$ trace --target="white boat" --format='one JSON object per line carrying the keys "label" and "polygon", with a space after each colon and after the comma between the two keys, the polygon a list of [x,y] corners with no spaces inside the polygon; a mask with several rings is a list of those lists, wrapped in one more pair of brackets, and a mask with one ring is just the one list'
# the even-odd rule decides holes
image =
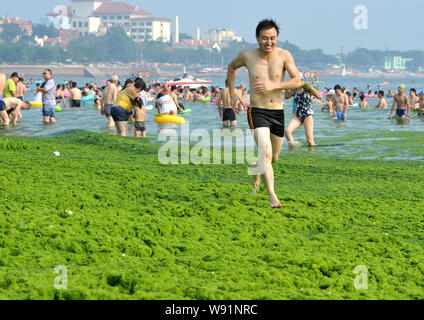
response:
{"label": "white boat", "polygon": [[187,76],[189,77],[181,78],[183,79],[178,78],[172,81],[168,81],[168,85],[171,86],[183,87],[187,86],[191,89],[197,89],[204,86],[205,87],[209,87],[213,82],[208,80],[198,79],[193,78],[192,76]]}

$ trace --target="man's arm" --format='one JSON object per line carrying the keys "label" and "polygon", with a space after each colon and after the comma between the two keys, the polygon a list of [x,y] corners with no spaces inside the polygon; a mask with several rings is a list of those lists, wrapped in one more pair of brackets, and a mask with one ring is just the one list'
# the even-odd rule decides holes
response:
{"label": "man's arm", "polygon": [[238,101],[238,97],[235,91],[236,70],[244,66],[245,66],[245,51],[243,51],[232,61],[228,67],[227,74],[227,79],[229,87],[231,103],[233,107],[235,107]]}
{"label": "man's arm", "polygon": [[397,100],[396,95],[393,100],[393,104],[390,114],[390,119],[392,119],[392,116],[396,107],[397,107]]}
{"label": "man's arm", "polygon": [[409,99],[407,97],[406,101],[407,107],[408,117],[410,117],[410,111],[411,107]]}

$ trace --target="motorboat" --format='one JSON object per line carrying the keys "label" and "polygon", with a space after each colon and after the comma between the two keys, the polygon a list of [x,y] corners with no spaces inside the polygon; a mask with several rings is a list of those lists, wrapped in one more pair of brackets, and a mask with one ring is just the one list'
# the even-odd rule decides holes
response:
{"label": "motorboat", "polygon": [[201,87],[209,87],[213,82],[208,80],[198,79],[195,78],[191,76],[184,76],[186,77],[174,79],[173,81],[169,81],[167,82],[170,87],[172,86],[183,87],[187,86],[191,89],[197,89]]}

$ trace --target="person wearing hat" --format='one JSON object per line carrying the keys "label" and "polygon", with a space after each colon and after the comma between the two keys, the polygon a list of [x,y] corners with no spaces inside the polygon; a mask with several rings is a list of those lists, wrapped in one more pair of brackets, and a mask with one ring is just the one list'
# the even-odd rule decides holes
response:
{"label": "person wearing hat", "polygon": [[11,74],[10,79],[7,80],[4,90],[3,95],[4,98],[15,97],[17,97],[16,86],[19,80],[19,76],[17,72],[15,72]]}
{"label": "person wearing hat", "polygon": [[114,128],[115,124],[115,123],[111,114],[111,110],[115,103],[117,99],[118,95],[118,90],[117,86],[118,86],[119,79],[117,75],[113,75],[109,81],[109,85],[105,88],[101,101],[101,114],[105,116],[108,120],[108,128]]}
{"label": "person wearing hat", "polygon": [[394,96],[392,109],[390,113],[390,118],[391,120],[396,107],[396,115],[397,117],[401,117],[402,119],[409,118],[410,116],[410,102],[408,97],[405,93],[405,89],[406,89],[405,85],[401,85],[398,89],[398,93]]}

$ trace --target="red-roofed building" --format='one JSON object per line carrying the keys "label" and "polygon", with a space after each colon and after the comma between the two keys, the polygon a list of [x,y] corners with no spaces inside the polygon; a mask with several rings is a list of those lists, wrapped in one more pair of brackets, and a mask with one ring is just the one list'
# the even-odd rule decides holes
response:
{"label": "red-roofed building", "polygon": [[26,31],[29,35],[32,35],[33,29],[32,25],[31,23],[20,20],[19,17],[14,18],[8,17],[3,17],[5,18],[0,18],[0,25],[3,24],[16,24],[20,27],[22,31]]}
{"label": "red-roofed building", "polygon": [[166,42],[171,41],[171,20],[164,18],[157,18],[151,17],[151,13],[134,6],[121,2],[113,2],[110,0],[72,0],[72,20],[71,24],[73,30],[77,30],[81,35],[85,35],[89,33],[98,33],[102,26],[108,27],[116,25],[122,26],[130,37],[137,42],[148,40],[160,40]]}

